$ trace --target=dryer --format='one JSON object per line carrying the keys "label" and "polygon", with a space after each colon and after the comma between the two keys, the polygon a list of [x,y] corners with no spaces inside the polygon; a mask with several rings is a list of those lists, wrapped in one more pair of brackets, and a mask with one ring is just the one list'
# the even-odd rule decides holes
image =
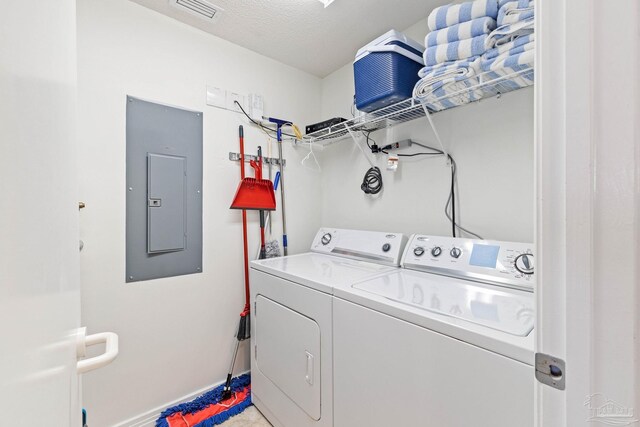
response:
{"label": "dryer", "polygon": [[414,235],[406,247],[401,270],[334,288],[334,418],[336,427],[375,426],[510,427],[533,427],[534,407],[534,346],[532,330],[534,323],[534,257],[532,244]]}
{"label": "dryer", "polygon": [[309,253],[251,262],[251,286],[252,322],[251,345],[252,398],[255,405],[275,427],[327,427],[333,425],[333,323],[332,319],[334,286],[345,286],[370,278],[398,270],[403,249],[408,239],[403,234],[323,228],[316,234]]}

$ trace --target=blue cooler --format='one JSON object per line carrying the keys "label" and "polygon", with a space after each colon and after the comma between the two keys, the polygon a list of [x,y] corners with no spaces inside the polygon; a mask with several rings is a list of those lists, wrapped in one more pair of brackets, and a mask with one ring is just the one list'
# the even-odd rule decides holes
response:
{"label": "blue cooler", "polygon": [[398,31],[391,30],[359,50],[354,63],[355,96],[356,108],[361,111],[371,112],[395,103],[411,98],[414,87],[419,80],[418,72],[425,65],[422,56],[425,48],[420,44],[410,39]]}

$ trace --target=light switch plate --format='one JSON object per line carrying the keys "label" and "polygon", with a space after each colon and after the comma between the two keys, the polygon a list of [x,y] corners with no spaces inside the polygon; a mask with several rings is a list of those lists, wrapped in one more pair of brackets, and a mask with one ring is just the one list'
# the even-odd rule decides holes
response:
{"label": "light switch plate", "polygon": [[226,109],[226,91],[227,90],[212,86],[206,86],[206,101],[207,105],[211,106]]}

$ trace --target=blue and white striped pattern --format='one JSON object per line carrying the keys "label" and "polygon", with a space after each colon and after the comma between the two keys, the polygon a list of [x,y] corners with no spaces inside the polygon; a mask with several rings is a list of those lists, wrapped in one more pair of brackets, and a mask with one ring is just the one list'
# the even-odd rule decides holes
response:
{"label": "blue and white striped pattern", "polygon": [[425,46],[430,47],[453,42],[465,39],[468,39],[485,34],[488,34],[498,26],[495,19],[488,17],[483,17],[459,24],[454,25],[450,27],[428,33],[425,39]]}
{"label": "blue and white striped pattern", "polygon": [[483,76],[489,79],[496,79],[516,73],[518,74],[502,80],[499,84],[504,87],[511,89],[517,89],[523,87],[530,86],[534,80],[534,74],[533,70],[535,54],[534,42],[529,42],[531,43],[519,46],[513,49],[520,51],[513,54],[509,51],[490,59],[481,58],[481,69],[484,71]]}
{"label": "blue and white striped pattern", "polygon": [[532,34],[520,37],[508,43],[495,47],[486,51],[482,58],[486,60],[492,59],[502,54],[514,55],[525,51],[534,49],[535,45],[533,42],[535,41],[535,34]]}
{"label": "blue and white striped pattern", "polygon": [[511,72],[518,71],[525,68],[533,66],[535,54],[535,42],[520,46],[514,49],[515,53],[508,51],[495,57],[487,59],[484,56],[481,61],[481,69],[484,71],[495,71],[503,69],[507,69],[507,72]]}
{"label": "blue and white striped pattern", "polygon": [[487,44],[491,46],[491,47],[498,46],[511,42],[518,38],[533,34],[534,32],[534,16],[513,24],[507,24],[499,27],[488,36]]}
{"label": "blue and white striped pattern", "polygon": [[422,78],[415,86],[413,96],[432,111],[438,111],[469,103],[481,99],[483,94],[481,90],[477,87],[480,82],[477,76],[480,71],[480,57],[475,57],[464,60],[442,64],[432,67],[425,67],[419,73]]}
{"label": "blue and white striped pattern", "polygon": [[484,34],[473,38],[457,41],[427,48],[424,53],[425,66],[432,66],[441,63],[479,56],[485,53],[487,49],[493,47],[488,41],[488,35]]}
{"label": "blue and white striped pattern", "polygon": [[418,74],[420,78],[425,79],[423,78],[433,77],[440,78],[445,75],[452,72],[459,72],[460,69],[465,71],[469,68],[475,68],[478,72],[480,69],[479,64],[479,56],[475,56],[461,60],[443,63],[432,66],[426,66],[421,69]]}
{"label": "blue and white striped pattern", "polygon": [[512,24],[534,16],[534,0],[518,0],[516,1],[510,1],[500,8],[497,20],[497,24],[500,26],[507,24]]}
{"label": "blue and white striped pattern", "polygon": [[452,4],[435,8],[428,17],[428,25],[430,30],[433,31],[441,29],[482,17],[490,17],[496,20],[498,13],[498,0],[474,0],[476,1],[467,2],[460,4]]}

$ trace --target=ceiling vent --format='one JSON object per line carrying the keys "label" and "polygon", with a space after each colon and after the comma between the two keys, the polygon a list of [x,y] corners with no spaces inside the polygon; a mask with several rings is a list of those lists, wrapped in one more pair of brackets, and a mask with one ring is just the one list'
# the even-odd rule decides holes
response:
{"label": "ceiling vent", "polygon": [[175,8],[199,17],[208,21],[216,21],[224,11],[223,9],[213,4],[203,0],[169,0],[170,4]]}

